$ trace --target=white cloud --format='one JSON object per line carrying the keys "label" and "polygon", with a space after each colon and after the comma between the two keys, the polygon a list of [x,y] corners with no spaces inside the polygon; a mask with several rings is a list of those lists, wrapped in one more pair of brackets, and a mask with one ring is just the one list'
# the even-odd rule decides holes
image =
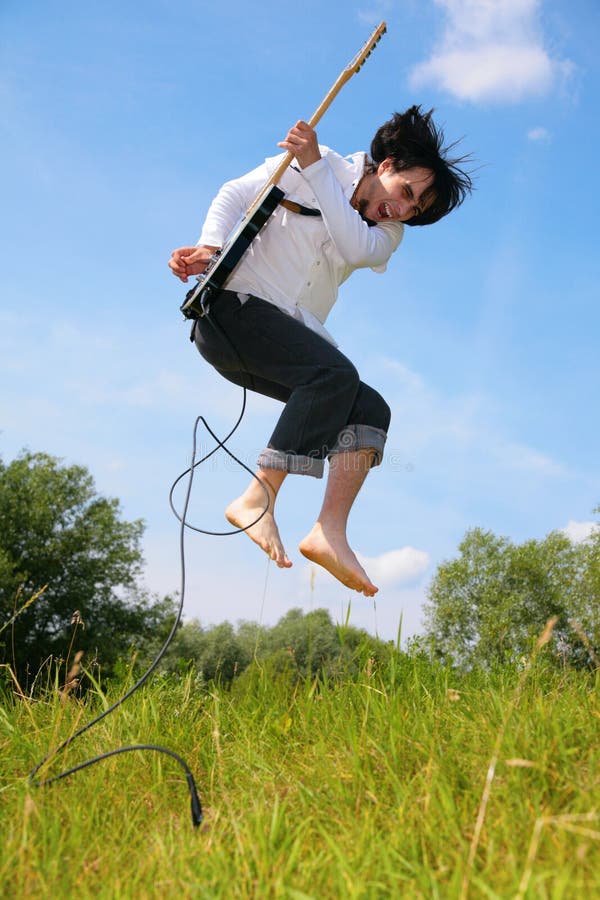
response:
{"label": "white cloud", "polygon": [[519,443],[499,441],[495,454],[500,463],[512,469],[522,470],[548,477],[562,477],[570,475],[567,469],[563,464],[540,452],[535,449]]}
{"label": "white cloud", "polygon": [[[426,552],[410,546],[400,548],[385,552],[374,557],[369,557],[355,550],[357,558],[373,582],[380,588],[387,588],[414,581],[426,572],[430,562],[430,555]],[[309,563],[304,566],[302,580],[310,586],[311,591],[315,589],[316,582],[325,580],[329,586],[334,584],[340,587],[340,583],[329,573],[319,566]],[[344,596],[348,595],[348,589],[341,586]]]}
{"label": "white cloud", "polygon": [[447,467],[452,462],[455,474],[461,473],[472,481],[476,473],[487,479],[500,477],[509,472],[513,478],[559,479],[573,477],[573,473],[564,464],[536,448],[521,442],[511,440],[489,417],[489,398],[479,393],[449,395],[426,384],[421,375],[398,361],[382,356],[379,362],[385,372],[392,377],[384,393],[394,410],[394,414],[384,464],[394,466],[402,461],[416,464],[417,468],[433,464],[426,454],[433,449],[437,456],[441,446]]}
{"label": "white cloud", "polygon": [[544,46],[537,16],[542,0],[435,0],[436,4],[446,13],[446,24],[441,38],[429,59],[416,65],[411,72],[411,83],[413,87],[432,85],[446,91],[462,100],[515,102],[526,96],[546,93],[559,77],[569,75],[573,67],[570,62],[552,59]]}
{"label": "white cloud", "polygon": [[561,531],[568,536],[573,543],[579,543],[585,540],[600,529],[597,523],[591,522],[580,522],[571,519]]}
{"label": "white cloud", "polygon": [[[225,381],[205,367],[199,366],[197,379],[184,372],[155,367],[154,362],[149,362],[143,375],[129,370],[107,377],[103,371],[101,378],[90,378],[85,388],[88,403],[119,408],[128,407],[152,410],[157,415],[168,410],[197,410],[208,416],[218,415],[235,420],[240,412],[243,395],[242,388]],[[272,399],[249,393],[246,400],[255,415],[272,415],[280,406]],[[80,377],[76,382],[66,382],[74,388],[83,386]]]}
{"label": "white cloud", "polygon": [[357,558],[368,573],[372,581],[380,587],[387,587],[413,580],[425,572],[430,562],[429,553],[407,546],[402,548],[389,551],[374,557],[367,557],[357,553]]}
{"label": "white cloud", "polygon": [[193,398],[195,391],[190,379],[183,376],[179,373],[163,370],[156,371],[149,380],[136,380],[121,392],[121,398],[129,405],[149,408],[166,404],[182,397],[187,403]]}
{"label": "white cloud", "polygon": [[481,421],[487,399],[477,392],[453,395],[445,393],[426,383],[420,374],[398,361],[382,356],[378,361],[388,382],[383,392],[394,411],[383,465],[413,464],[420,459],[420,466],[428,452],[432,450],[438,455],[440,447],[444,447],[445,458],[450,451],[463,455],[471,448],[479,447],[483,438],[487,442],[488,429]]}
{"label": "white cloud", "polygon": [[533,128],[528,131],[527,136],[528,140],[534,142],[544,142],[549,141],[551,136],[549,131],[545,128],[541,126],[538,126]]}

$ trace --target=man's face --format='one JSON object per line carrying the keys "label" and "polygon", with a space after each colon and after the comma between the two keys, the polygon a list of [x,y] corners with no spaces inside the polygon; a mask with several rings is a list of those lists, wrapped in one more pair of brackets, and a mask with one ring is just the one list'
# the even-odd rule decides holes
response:
{"label": "man's face", "polygon": [[394,171],[392,159],[386,159],[379,166],[376,172],[366,177],[357,194],[357,209],[364,218],[376,223],[388,221],[396,221],[405,222],[424,212],[434,198],[429,198],[425,204],[422,200],[422,195],[433,182],[434,177],[431,170],[419,167],[410,168],[399,172]]}

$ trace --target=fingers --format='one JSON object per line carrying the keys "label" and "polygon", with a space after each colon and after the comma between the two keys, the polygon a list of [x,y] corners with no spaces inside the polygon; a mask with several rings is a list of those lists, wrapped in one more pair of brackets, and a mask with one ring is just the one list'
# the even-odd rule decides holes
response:
{"label": "fingers", "polygon": [[196,246],[194,247],[184,247],[174,250],[168,263],[169,267],[175,276],[179,278],[182,282],[187,283],[189,276],[197,275],[204,272],[213,254],[217,248],[202,246]]}
{"label": "fingers", "polygon": [[308,123],[303,120],[298,120],[292,129],[299,133],[310,134],[315,134],[314,130]]}
{"label": "fingers", "polygon": [[302,120],[299,120],[295,125],[290,128],[284,141],[278,142],[278,146],[286,150],[294,155],[302,168],[303,168],[320,159],[320,154],[316,132],[310,125]]}
{"label": "fingers", "polygon": [[295,146],[301,146],[314,137],[316,140],[316,134],[314,131],[306,122],[299,120],[296,124],[290,128],[284,141],[279,142],[279,146],[285,143]]}
{"label": "fingers", "polygon": [[175,276],[179,278],[182,282],[187,282],[189,274],[186,269],[186,259],[195,248],[180,248],[173,251],[170,259],[168,263],[169,267]]}

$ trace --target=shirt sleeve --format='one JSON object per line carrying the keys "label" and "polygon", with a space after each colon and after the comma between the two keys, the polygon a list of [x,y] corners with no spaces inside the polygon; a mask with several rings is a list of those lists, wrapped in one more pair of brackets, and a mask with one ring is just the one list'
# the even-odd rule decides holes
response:
{"label": "shirt sleeve", "polygon": [[351,206],[326,157],[321,159],[302,170],[302,175],[310,184],[317,198],[325,225],[339,252],[348,264],[353,267],[370,267],[382,271],[390,257],[400,244],[403,234],[403,223],[392,222],[369,226]]}
{"label": "shirt sleeve", "polygon": [[228,237],[249,208],[268,178],[266,165],[264,164],[237,179],[228,181],[223,185],[210,205],[201,233],[198,244],[211,246],[222,247]]}

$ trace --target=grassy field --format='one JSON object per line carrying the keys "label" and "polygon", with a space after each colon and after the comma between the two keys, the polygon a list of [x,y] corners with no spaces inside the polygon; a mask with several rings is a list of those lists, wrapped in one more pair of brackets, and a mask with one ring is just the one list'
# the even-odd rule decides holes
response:
{"label": "grassy field", "polygon": [[193,830],[184,774],[170,758],[154,753],[131,753],[115,757],[50,787],[28,788],[26,775],[45,753],[119,694],[62,701],[52,689],[35,700],[15,700],[7,691],[0,707],[0,744],[2,748],[0,894],[4,897],[104,898],[185,897],[320,898],[461,897],[600,898],[600,679],[598,674],[561,672],[546,666],[543,654],[519,667],[490,674],[472,673],[460,676],[390,650],[389,659],[377,665],[365,658],[360,676],[328,683],[297,682],[256,664],[227,690],[201,688],[193,678],[156,677],[121,708],[75,742],[51,767],[51,772],[122,744],[157,742],[181,753],[194,771],[206,813],[202,828]]}

